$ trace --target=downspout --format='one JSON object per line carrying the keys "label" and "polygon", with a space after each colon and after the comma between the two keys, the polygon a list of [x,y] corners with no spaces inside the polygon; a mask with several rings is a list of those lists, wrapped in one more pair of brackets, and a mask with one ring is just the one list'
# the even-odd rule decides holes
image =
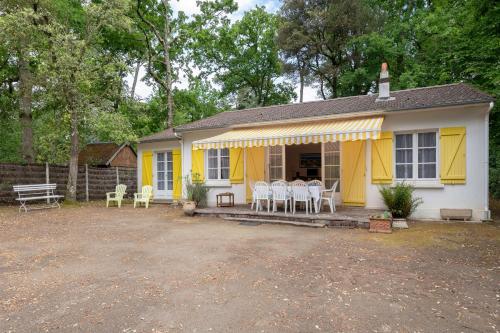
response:
{"label": "downspout", "polygon": [[484,220],[491,220],[491,213],[489,209],[489,118],[490,112],[494,106],[494,102],[490,102],[490,104],[485,116],[485,131],[484,144],[485,148],[484,155],[484,172],[485,178],[484,180],[485,184],[484,199],[485,205]]}
{"label": "downspout", "polygon": [[181,188],[182,186],[181,195],[181,201],[184,197],[184,179],[183,175],[184,171],[184,148],[182,136],[176,132],[174,129],[174,134],[177,139],[179,139],[181,147]]}

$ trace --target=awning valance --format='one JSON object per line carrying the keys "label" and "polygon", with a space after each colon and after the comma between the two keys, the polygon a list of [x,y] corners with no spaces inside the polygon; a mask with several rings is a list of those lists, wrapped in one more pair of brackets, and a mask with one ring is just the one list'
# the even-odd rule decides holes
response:
{"label": "awning valance", "polygon": [[335,120],[294,124],[288,124],[248,128],[234,129],[216,136],[200,140],[194,141],[192,146],[195,149],[228,148],[269,146],[282,145],[301,144],[342,141],[354,140],[379,139],[383,118],[382,116],[379,117],[374,117],[343,120]]}

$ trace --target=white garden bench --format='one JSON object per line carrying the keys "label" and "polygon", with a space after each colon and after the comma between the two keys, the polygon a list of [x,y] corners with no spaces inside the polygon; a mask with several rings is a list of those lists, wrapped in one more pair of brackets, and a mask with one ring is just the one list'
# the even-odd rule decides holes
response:
{"label": "white garden bench", "polygon": [[53,194],[56,188],[56,184],[44,184],[22,185],[14,185],[13,190],[18,194],[18,198],[15,199],[20,202],[19,212],[22,209],[24,209],[26,213],[28,210],[27,203],[33,201],[46,200],[47,205],[39,205],[29,209],[55,208],[56,207],[60,208],[59,199],[65,196]]}

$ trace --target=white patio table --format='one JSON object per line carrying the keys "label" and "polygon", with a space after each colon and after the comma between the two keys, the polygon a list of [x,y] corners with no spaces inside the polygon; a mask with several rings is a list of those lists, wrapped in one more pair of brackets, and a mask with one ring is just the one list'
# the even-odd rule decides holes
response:
{"label": "white patio table", "polygon": [[[307,185],[310,194],[313,201],[314,207],[316,213],[319,213],[319,203],[321,199],[321,194],[322,188],[321,186],[311,185]],[[289,193],[292,193],[292,188],[289,184],[287,188],[287,189]]]}

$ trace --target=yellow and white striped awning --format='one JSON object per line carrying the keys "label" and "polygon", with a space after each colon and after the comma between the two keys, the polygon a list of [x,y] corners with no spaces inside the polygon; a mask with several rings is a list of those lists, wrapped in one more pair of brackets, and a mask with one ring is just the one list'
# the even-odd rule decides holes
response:
{"label": "yellow and white striped awning", "polygon": [[302,144],[328,142],[357,140],[374,139],[378,139],[380,135],[383,117],[375,117],[351,119],[345,120],[313,122],[296,124],[288,124],[248,128],[234,129],[219,135],[193,142],[193,149],[229,148],[271,146],[280,145]]}

